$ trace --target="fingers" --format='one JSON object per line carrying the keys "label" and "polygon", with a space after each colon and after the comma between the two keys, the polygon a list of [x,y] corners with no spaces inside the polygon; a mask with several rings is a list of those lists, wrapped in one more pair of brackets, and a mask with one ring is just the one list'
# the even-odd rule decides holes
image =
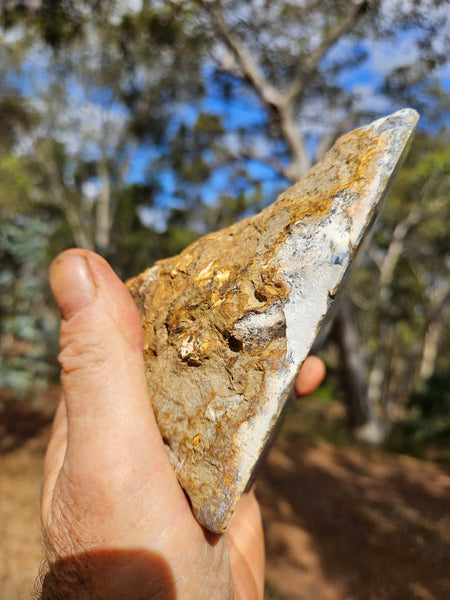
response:
{"label": "fingers", "polygon": [[310,356],[306,358],[295,384],[295,391],[300,396],[304,396],[313,392],[322,382],[326,373],[325,363],[319,358],[315,356]]}
{"label": "fingers", "polygon": [[67,414],[68,442],[66,460],[74,463],[80,473],[105,473],[105,477],[109,476],[113,464],[120,479],[120,464],[129,459],[130,450],[155,470],[168,466],[168,461],[149,402],[142,353],[142,333],[137,310],[128,291],[109,266],[101,257],[85,250],[69,250],[58,257],[51,266],[50,280],[53,293],[62,315],[59,359],[62,369],[62,382]]}
{"label": "fingers", "polygon": [[263,528],[259,506],[253,490],[243,495],[237,507],[226,535],[231,567],[235,586],[240,592],[239,598],[249,598],[262,599],[264,594],[264,575],[265,561]]}

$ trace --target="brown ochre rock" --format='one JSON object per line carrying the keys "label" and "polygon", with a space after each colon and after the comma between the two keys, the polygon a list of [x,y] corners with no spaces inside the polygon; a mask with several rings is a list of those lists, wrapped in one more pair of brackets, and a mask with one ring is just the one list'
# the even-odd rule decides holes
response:
{"label": "brown ochre rock", "polygon": [[342,136],[318,164],[263,211],[224,229],[202,237],[176,256],[161,261],[126,283],[140,312],[144,335],[144,353],[149,394],[166,449],[179,481],[189,498],[197,521],[213,532],[225,531],[238,501],[246,487],[280,414],[289,392],[360,243],[375,219],[388,184],[414,130],[418,117],[414,110],[404,109]]}

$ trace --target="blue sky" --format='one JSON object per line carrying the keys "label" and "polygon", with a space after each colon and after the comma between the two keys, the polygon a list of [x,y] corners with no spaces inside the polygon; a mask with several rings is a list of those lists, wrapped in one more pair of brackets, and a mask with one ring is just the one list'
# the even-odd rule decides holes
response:
{"label": "blue sky", "polygon": [[[422,32],[413,29],[399,33],[394,39],[387,41],[342,39],[327,56],[324,62],[329,64],[347,54],[365,53],[366,58],[358,65],[342,71],[337,77],[337,82],[345,89],[354,93],[356,105],[365,112],[376,114],[387,114],[399,108],[379,92],[387,73],[392,69],[418,59],[413,40]],[[121,127],[126,125],[127,109],[113,98],[108,90],[97,88],[88,89],[74,79],[68,85],[68,104],[65,111],[53,117],[52,131],[73,153],[96,159],[101,142],[108,143],[113,153],[120,143]],[[266,114],[257,97],[239,84],[235,84],[235,92],[226,102],[212,76],[213,68],[209,64],[203,71],[206,93],[199,106],[186,104],[178,106],[170,127],[173,135],[182,123],[191,128],[201,111],[220,116],[227,133],[223,140],[232,155],[239,156],[240,139],[236,132],[240,129],[254,129],[252,144],[262,156],[278,151],[279,147],[272,145],[262,133],[255,133],[258,128],[264,129]],[[39,96],[43,95],[52,78],[49,54],[41,48],[38,52],[31,52],[21,72],[10,72],[10,82],[18,86],[22,94],[34,101],[37,109],[45,112],[45,105],[39,104]],[[338,122],[344,115],[338,108],[333,115],[326,105],[309,106],[300,117],[300,126],[306,136],[308,148],[312,154],[321,134],[334,122]],[[130,167],[126,176],[126,182],[144,183],[146,179],[149,166],[160,154],[161,148],[130,144],[128,148]],[[283,181],[272,168],[260,161],[247,159],[244,163],[252,180],[261,182],[264,196],[271,202]],[[213,175],[202,190],[204,202],[212,203],[221,192],[236,192],[230,189],[231,166],[214,167]],[[177,204],[177,183],[174,173],[162,170],[159,174],[160,192],[157,199],[163,209]],[[450,91],[450,69],[448,64],[437,69],[435,74],[444,89]],[[93,180],[90,193],[95,197],[95,182]],[[7,34],[11,40],[15,37],[11,32]],[[443,119],[449,124],[449,114]],[[205,152],[205,161],[210,157]],[[428,125],[423,119],[422,126]]]}

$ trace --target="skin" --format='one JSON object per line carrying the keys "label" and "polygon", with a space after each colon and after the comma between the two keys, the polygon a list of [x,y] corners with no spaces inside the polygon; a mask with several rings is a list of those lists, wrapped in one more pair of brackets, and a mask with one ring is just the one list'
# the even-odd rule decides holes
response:
{"label": "skin", "polygon": [[[241,499],[226,535],[218,536],[205,531],[194,519],[187,499],[177,481],[164,449],[148,396],[142,353],[142,333],[137,310],[126,288],[103,259],[92,252],[76,249],[65,252],[56,259],[50,269],[51,288],[62,315],[60,338],[63,398],[57,411],[46,456],[42,496],[42,518],[47,565],[41,586],[41,599],[107,599],[116,598],[173,600],[177,599],[262,599],[264,594],[264,540],[259,508],[253,490]],[[296,384],[298,395],[308,394],[320,384],[325,372],[323,362],[311,356],[305,363]]]}

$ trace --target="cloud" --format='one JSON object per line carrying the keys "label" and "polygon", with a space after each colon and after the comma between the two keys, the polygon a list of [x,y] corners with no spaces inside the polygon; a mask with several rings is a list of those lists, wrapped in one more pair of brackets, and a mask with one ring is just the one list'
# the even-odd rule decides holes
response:
{"label": "cloud", "polygon": [[408,34],[391,41],[383,40],[371,41],[367,42],[369,57],[370,68],[378,75],[385,77],[395,69],[416,62],[420,60],[420,55],[416,43],[417,36],[412,32]]}
{"label": "cloud", "polygon": [[355,101],[355,105],[363,112],[386,114],[392,112],[394,109],[391,100],[386,96],[377,92],[375,86],[369,83],[355,85],[353,89]]}
{"label": "cloud", "polygon": [[168,214],[167,210],[162,209],[153,207],[148,207],[144,206],[138,208],[138,214],[141,221],[146,227],[149,227],[159,233],[165,232],[167,228],[167,220]]}

